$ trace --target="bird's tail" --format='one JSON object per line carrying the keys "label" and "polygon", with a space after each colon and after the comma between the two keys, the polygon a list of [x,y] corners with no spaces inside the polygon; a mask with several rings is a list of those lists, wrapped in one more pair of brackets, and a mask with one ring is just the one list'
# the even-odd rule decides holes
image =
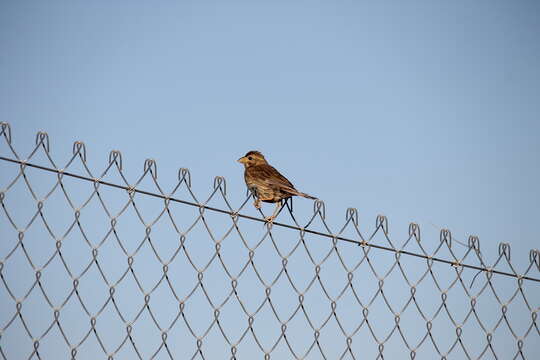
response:
{"label": "bird's tail", "polygon": [[303,196],[302,197],[315,200],[319,199],[315,197],[305,193],[299,192],[297,192],[298,197],[299,196]]}

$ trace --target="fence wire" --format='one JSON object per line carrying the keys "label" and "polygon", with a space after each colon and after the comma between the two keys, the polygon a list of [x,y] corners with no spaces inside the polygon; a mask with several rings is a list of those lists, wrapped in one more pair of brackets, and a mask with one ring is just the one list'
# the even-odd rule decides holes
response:
{"label": "fence wire", "polygon": [[216,177],[210,195],[203,201],[194,196],[189,169],[179,169],[177,181],[171,192],[165,192],[158,181],[156,161],[146,159],[142,175],[132,184],[126,179],[120,151],[111,151],[104,171],[94,175],[87,165],[85,144],[75,141],[71,158],[60,168],[51,157],[48,134],[38,132],[33,150],[23,159],[14,148],[9,123],[0,124],[4,151],[0,155],[0,206],[0,280],[0,354],[3,359],[325,359],[535,359],[540,349],[540,332],[537,321],[540,299],[540,251],[532,249],[522,271],[516,271],[508,243],[500,243],[495,261],[488,263],[482,254],[478,237],[470,236],[465,247],[456,249],[450,230],[442,229],[437,240],[422,239],[419,225],[411,223],[403,242],[399,245],[389,237],[387,218],[378,215],[374,230],[368,233],[360,226],[357,209],[349,208],[339,232],[330,230],[324,202],[318,200],[304,223],[290,205],[278,219],[290,219],[290,223],[265,223],[263,214],[252,209],[248,196],[238,208],[231,205],[224,178]]}

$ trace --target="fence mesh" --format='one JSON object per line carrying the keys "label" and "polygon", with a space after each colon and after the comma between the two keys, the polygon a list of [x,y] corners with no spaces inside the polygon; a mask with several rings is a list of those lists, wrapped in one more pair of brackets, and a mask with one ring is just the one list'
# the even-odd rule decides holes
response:
{"label": "fence mesh", "polygon": [[14,148],[9,124],[1,123],[2,149],[0,156],[0,235],[0,354],[3,359],[255,359],[435,359],[536,359],[540,350],[540,333],[537,317],[540,299],[540,252],[532,249],[520,272],[511,261],[510,244],[500,243],[497,257],[490,263],[481,255],[479,238],[470,236],[465,247],[457,247],[450,231],[442,228],[437,239],[422,239],[419,225],[412,223],[400,244],[390,238],[387,218],[379,215],[371,232],[360,226],[356,209],[347,209],[344,223],[337,232],[330,229],[323,201],[318,201],[304,223],[289,204],[273,225],[265,223],[263,214],[254,211],[249,196],[237,207],[231,205],[224,178],[216,177],[209,196],[202,201],[194,193],[189,170],[180,168],[175,186],[167,193],[158,181],[156,162],[146,159],[142,175],[134,182],[127,181],[120,151],[111,151],[105,170],[93,175],[86,161],[86,149],[83,142],[74,142],[72,157],[61,167],[51,157],[48,134],[40,132],[30,154],[22,158]]}

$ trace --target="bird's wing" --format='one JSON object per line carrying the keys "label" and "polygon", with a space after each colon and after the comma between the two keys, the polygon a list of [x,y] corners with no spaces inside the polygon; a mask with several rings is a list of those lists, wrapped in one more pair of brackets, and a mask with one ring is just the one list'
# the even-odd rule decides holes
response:
{"label": "bird's wing", "polygon": [[271,186],[275,186],[279,187],[283,191],[288,192],[292,194],[296,194],[299,192],[295,188],[293,184],[277,170],[273,167],[269,165],[265,165],[260,167],[261,174],[260,175],[264,182]]}

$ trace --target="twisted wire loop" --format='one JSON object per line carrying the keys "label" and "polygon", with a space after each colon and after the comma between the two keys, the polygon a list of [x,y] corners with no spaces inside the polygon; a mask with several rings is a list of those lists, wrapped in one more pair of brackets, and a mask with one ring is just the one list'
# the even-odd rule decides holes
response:
{"label": "twisted wire loop", "polygon": [[[0,222],[1,237],[0,258],[0,358],[10,359],[98,358],[111,359],[362,359],[366,358],[457,359],[535,359],[540,348],[539,306],[540,300],[540,251],[532,249],[521,273],[512,261],[509,243],[500,243],[495,261],[489,265],[481,255],[479,238],[471,235],[462,254],[454,245],[451,230],[441,229],[438,242],[426,235],[421,239],[420,225],[412,222],[401,246],[391,239],[386,216],[377,216],[373,232],[362,228],[358,209],[348,208],[343,226],[335,233],[328,222],[325,203],[317,199],[305,222],[297,220],[304,214],[287,206],[280,218],[291,220],[260,227],[265,215],[248,207],[250,194],[238,207],[232,206],[224,177],[215,177],[209,196],[200,201],[192,191],[192,178],[189,169],[179,168],[176,185],[167,193],[158,182],[156,161],[145,159],[142,175],[134,182],[127,181],[120,151],[111,150],[105,170],[95,176],[88,166],[86,147],[80,140],[73,143],[72,156],[63,168],[56,165],[51,156],[49,137],[44,131],[37,134],[34,148],[24,160],[14,149],[9,123],[1,123]],[[474,287],[468,283],[474,275]]]}

